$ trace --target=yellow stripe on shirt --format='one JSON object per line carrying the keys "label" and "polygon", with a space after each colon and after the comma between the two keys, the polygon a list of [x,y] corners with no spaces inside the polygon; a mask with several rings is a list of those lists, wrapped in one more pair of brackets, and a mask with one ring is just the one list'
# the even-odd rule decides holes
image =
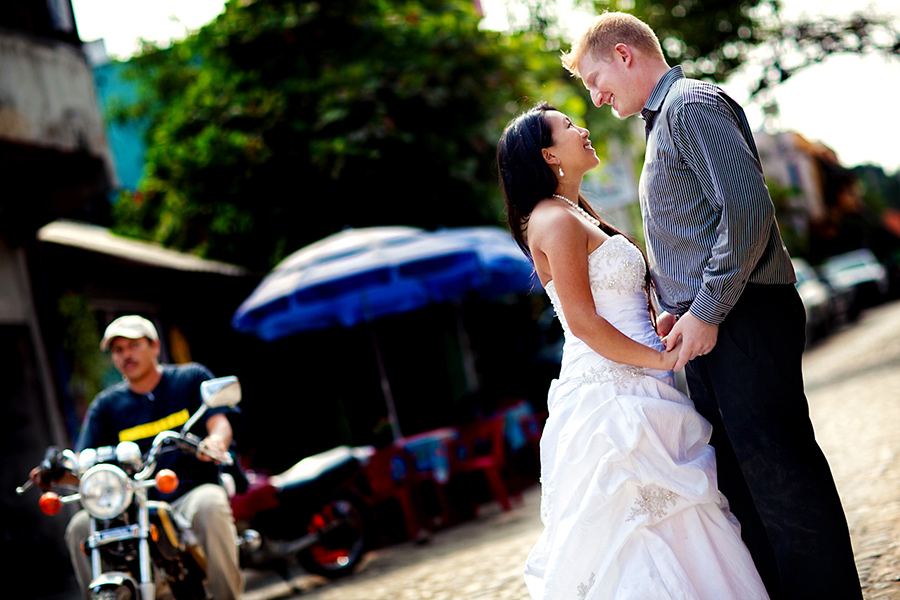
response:
{"label": "yellow stripe on shirt", "polygon": [[159,433],[167,430],[175,428],[186,423],[189,417],[189,413],[187,409],[182,410],[154,422],[144,424],[120,431],[119,436],[120,442],[125,441],[134,441],[155,436]]}

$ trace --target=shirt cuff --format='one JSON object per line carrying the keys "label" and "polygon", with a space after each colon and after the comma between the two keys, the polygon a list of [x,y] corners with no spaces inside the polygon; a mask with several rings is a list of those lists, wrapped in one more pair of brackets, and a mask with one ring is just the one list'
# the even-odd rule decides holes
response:
{"label": "shirt cuff", "polygon": [[696,297],[690,307],[689,312],[702,321],[711,325],[719,325],[724,321],[732,307],[714,299],[713,297],[701,290]]}

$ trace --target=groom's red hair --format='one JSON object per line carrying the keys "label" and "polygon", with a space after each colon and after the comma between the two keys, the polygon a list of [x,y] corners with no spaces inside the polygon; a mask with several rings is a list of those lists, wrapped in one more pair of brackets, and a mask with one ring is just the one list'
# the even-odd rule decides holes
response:
{"label": "groom's red hair", "polygon": [[623,43],[652,57],[665,60],[658,38],[648,25],[633,15],[620,12],[606,12],[594,18],[586,29],[573,44],[569,52],[562,55],[561,59],[563,66],[575,76],[581,77],[577,65],[588,52],[596,59],[608,60],[616,44]]}

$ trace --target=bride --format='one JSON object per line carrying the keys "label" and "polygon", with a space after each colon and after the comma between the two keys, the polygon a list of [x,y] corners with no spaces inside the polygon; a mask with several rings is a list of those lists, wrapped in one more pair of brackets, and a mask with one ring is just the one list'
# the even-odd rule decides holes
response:
{"label": "bride", "polygon": [[560,375],[551,385],[548,397],[549,415],[541,441],[541,517],[545,529],[526,560],[525,580],[532,599],[627,600],[751,600],[768,598],[734,518],[717,488],[714,450],[708,444],[711,427],[694,409],[692,402],[675,388],[672,370],[678,349],[666,352],[655,332],[652,284],[643,252],[626,236],[601,220],[578,191],[584,174],[600,164],[586,130],[546,103],[540,104],[509,123],[498,145],[498,161],[510,228],[520,247],[531,260],[564,329],[565,341]]}

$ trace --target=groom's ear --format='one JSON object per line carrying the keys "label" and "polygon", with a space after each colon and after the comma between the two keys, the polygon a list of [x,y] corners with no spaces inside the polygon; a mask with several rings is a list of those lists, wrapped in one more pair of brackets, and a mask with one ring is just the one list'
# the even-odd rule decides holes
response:
{"label": "groom's ear", "polygon": [[631,62],[633,58],[633,54],[630,47],[626,44],[622,43],[618,43],[614,48],[615,60],[620,60],[628,66]]}

